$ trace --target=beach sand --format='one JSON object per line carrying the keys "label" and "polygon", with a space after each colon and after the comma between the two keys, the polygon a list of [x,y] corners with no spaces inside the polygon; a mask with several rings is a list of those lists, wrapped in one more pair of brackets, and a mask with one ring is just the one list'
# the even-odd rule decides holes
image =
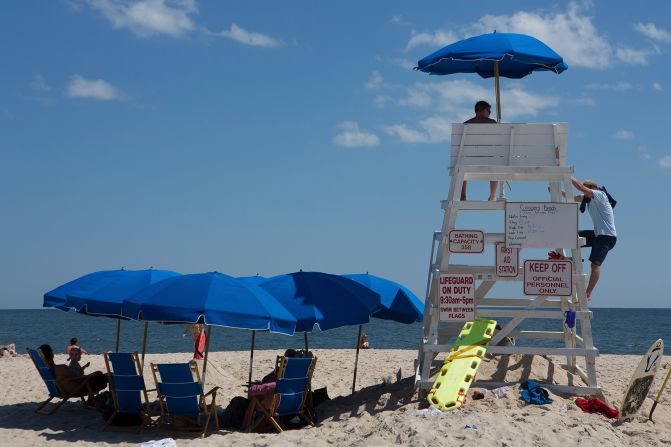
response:
{"label": "beach sand", "polygon": [[[630,446],[671,444],[671,405],[668,390],[654,413],[655,423],[647,421],[647,414],[669,366],[664,360],[649,396],[635,420],[619,425],[600,415],[583,413],[574,403],[575,397],[550,393],[555,403],[541,406],[526,405],[519,398],[519,385],[511,385],[507,397],[498,399],[489,391],[481,401],[469,399],[465,408],[448,414],[413,415],[420,405],[413,387],[413,362],[417,351],[369,349],[361,352],[357,381],[357,391],[351,396],[354,350],[313,350],[318,359],[312,388],[327,387],[331,400],[318,407],[320,421],[317,427],[290,431],[280,434],[254,434],[226,431],[212,432],[204,439],[177,437],[177,445],[219,446],[224,445],[249,446],[319,446],[323,445],[364,446],[402,445],[421,446],[451,445],[458,446]],[[129,446],[170,435],[157,435],[152,428],[141,434],[130,432],[101,432],[102,419],[96,411],[84,409],[81,402],[66,403],[54,416],[36,414],[32,411],[46,398],[46,389],[28,356],[14,358],[0,357],[0,446],[31,446],[47,443],[51,446]],[[494,377],[498,379],[505,373],[508,381],[530,378],[544,380],[550,375],[553,382],[566,384],[568,379],[559,359],[511,356],[482,364],[478,378]],[[208,387],[219,385],[218,404],[224,408],[233,396],[244,396],[248,372],[248,352],[215,352],[210,355],[207,378]],[[610,404],[618,405],[629,379],[641,356],[603,355],[596,359],[600,383]],[[258,380],[272,369],[277,351],[257,351],[255,355],[254,379]],[[188,354],[148,354],[145,362],[181,362],[190,360]],[[103,356],[89,355],[83,359],[92,363],[90,371],[104,370]],[[154,388],[150,374],[146,377],[148,388]],[[56,363],[65,363],[65,355],[58,355]],[[472,423],[477,429],[464,427]]]}

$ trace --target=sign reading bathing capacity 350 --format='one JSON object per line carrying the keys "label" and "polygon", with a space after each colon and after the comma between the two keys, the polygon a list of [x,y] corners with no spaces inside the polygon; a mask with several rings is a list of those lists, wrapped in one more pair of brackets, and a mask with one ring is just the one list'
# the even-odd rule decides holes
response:
{"label": "sign reading bathing capacity 350", "polygon": [[475,318],[475,278],[473,274],[440,274],[439,279],[439,299],[440,321],[473,321]]}
{"label": "sign reading bathing capacity 350", "polygon": [[526,260],[524,263],[524,295],[559,296],[572,296],[572,262],[568,260]]}
{"label": "sign reading bathing capacity 350", "polygon": [[450,230],[448,234],[449,244],[449,251],[452,253],[482,253],[484,250],[484,235],[483,231],[477,230],[458,230]]}

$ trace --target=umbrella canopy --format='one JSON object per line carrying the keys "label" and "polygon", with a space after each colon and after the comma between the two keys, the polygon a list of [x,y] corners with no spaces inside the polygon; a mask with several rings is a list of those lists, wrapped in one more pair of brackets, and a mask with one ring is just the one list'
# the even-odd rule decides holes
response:
{"label": "umbrella canopy", "polygon": [[504,33],[494,33],[472,37],[453,43],[427,56],[419,61],[416,68],[426,73],[444,75],[460,73],[476,73],[485,78],[495,77],[495,88],[497,112],[497,122],[501,121],[500,93],[499,76],[517,79],[522,78],[534,71],[552,71],[558,74],[564,72],[568,67],[560,56],[544,43],[534,37],[522,34]]}
{"label": "umbrella canopy", "polygon": [[263,282],[267,280],[268,278],[258,275],[255,275],[251,276],[247,276],[237,277],[238,280],[243,282],[244,284],[251,285],[258,285]]}
{"label": "umbrella canopy", "polygon": [[459,73],[476,73],[485,78],[495,77],[494,66],[497,61],[500,76],[517,79],[522,78],[537,70],[549,70],[559,74],[568,68],[560,55],[538,39],[524,34],[496,33],[486,34],[473,37],[453,43],[425,57],[418,62],[418,69],[427,73],[443,75]]}
{"label": "umbrella canopy", "polygon": [[380,306],[380,295],[352,280],[341,276],[317,272],[296,272],[271,278],[259,285],[273,296],[297,318],[296,331],[309,332],[317,325],[322,331],[343,326],[368,323],[371,315]]}
{"label": "umbrella canopy", "polygon": [[123,300],[130,297],[141,290],[164,279],[181,275],[175,271],[147,269],[134,271],[124,270],[115,278],[101,283],[100,287],[89,290],[76,290],[66,293],[66,305],[75,309],[79,312],[91,315],[122,316],[122,304]]}
{"label": "umbrella canopy", "polygon": [[424,302],[415,295],[409,290],[403,286],[387,279],[368,274],[352,274],[343,276],[363,285],[373,291],[379,294],[381,298],[381,304],[379,309],[372,314],[373,317],[388,320],[409,324],[415,322],[421,322],[423,319]]}
{"label": "umbrella canopy", "polygon": [[[43,307],[54,307],[66,311],[70,309],[66,304],[67,294],[75,292],[82,293],[87,293],[95,290],[111,282],[126,277],[127,270],[120,269],[118,270],[109,270],[93,272],[66,283],[44,294],[43,301]],[[82,309],[81,313],[85,313],[86,309]]]}
{"label": "umbrella canopy", "polygon": [[230,276],[216,272],[207,273],[183,275],[165,279],[146,288],[123,302],[122,311],[123,315],[133,319],[178,323],[192,323],[201,322],[206,324],[245,329],[264,330],[293,335],[297,320],[274,298],[264,290],[254,285],[248,285]]}

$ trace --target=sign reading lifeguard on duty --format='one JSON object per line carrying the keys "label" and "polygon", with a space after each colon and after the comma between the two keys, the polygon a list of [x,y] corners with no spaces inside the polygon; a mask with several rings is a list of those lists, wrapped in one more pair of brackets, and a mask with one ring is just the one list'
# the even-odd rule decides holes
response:
{"label": "sign reading lifeguard on duty", "polygon": [[526,260],[524,263],[524,295],[563,296],[572,296],[572,262],[569,260]]}
{"label": "sign reading lifeguard on duty", "polygon": [[475,276],[472,274],[439,274],[439,301],[440,321],[473,321],[475,318]]}
{"label": "sign reading lifeguard on duty", "polygon": [[454,253],[482,253],[484,250],[484,232],[480,230],[450,230],[448,234],[449,244],[449,252]]}
{"label": "sign reading lifeguard on duty", "polygon": [[519,248],[507,248],[504,243],[497,243],[495,252],[496,266],[496,275],[499,277],[517,277],[519,274]]}

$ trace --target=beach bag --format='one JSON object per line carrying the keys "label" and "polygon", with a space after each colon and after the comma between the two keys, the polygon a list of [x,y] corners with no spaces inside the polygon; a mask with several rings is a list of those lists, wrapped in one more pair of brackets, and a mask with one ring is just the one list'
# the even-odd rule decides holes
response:
{"label": "beach bag", "polygon": [[241,396],[237,396],[232,399],[219,417],[220,425],[225,428],[241,430],[246,410],[250,401],[246,398]]}

